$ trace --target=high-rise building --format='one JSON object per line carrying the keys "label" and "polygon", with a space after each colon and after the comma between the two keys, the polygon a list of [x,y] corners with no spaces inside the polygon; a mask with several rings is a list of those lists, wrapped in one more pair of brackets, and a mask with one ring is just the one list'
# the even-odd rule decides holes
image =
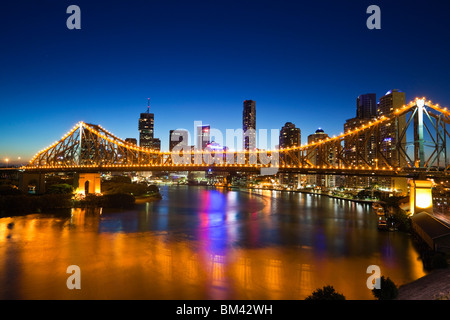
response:
{"label": "high-rise building", "polygon": [[256,149],[256,105],[255,101],[251,100],[245,100],[243,104],[243,129],[244,137],[243,146],[245,150]]}
{"label": "high-rise building", "polygon": [[210,125],[200,125],[202,126],[197,126],[197,148],[203,151],[210,142]]}
{"label": "high-rise building", "polygon": [[362,119],[371,119],[377,116],[377,107],[376,94],[372,93],[368,93],[370,94],[366,94],[360,95],[357,99],[357,118]]}
{"label": "high-rise building", "polygon": [[296,146],[300,146],[301,144],[301,132],[300,128],[296,128],[294,124],[290,122],[286,122],[284,126],[282,127],[280,131],[279,142],[279,147],[282,148],[286,148]]}
{"label": "high-rise building", "polygon": [[[348,164],[354,166],[375,166],[376,150],[376,136],[367,132],[361,132],[356,138],[353,136],[349,136],[344,139],[344,154]],[[344,127],[344,132],[353,131],[370,122],[376,119],[377,111],[376,94],[371,93],[358,96],[356,100],[356,117],[346,120]],[[346,186],[353,188],[365,188],[369,186],[371,179],[364,177],[352,177],[348,176],[346,179]]]}
{"label": "high-rise building", "polygon": [[[335,187],[335,177],[332,175],[323,175],[318,174],[314,175],[307,175],[307,182],[309,185],[313,185],[326,188]],[[322,165],[323,162],[327,163],[333,166],[336,164],[336,157],[335,150],[329,150],[327,154],[321,154],[321,152],[318,152],[313,156],[309,159],[313,165]],[[308,136],[308,144],[317,142],[322,141],[329,137],[322,128],[318,128],[314,133]],[[322,160],[321,157],[325,157]]]}
{"label": "high-rise building", "polygon": [[[406,167],[406,162],[403,158],[399,157],[397,146],[398,143],[405,148],[406,142],[406,135],[403,136],[402,141],[397,141],[399,133],[403,131],[406,125],[406,115],[399,116],[397,121],[388,122],[380,127],[380,142],[379,151],[387,161],[390,166],[397,167]],[[384,96],[380,98],[377,110],[378,117],[383,115],[387,117],[396,110],[394,109],[401,108],[405,103],[405,93],[398,90],[398,88],[387,92]]]}
{"label": "high-rise building", "polygon": [[169,141],[169,150],[172,151],[174,147],[180,144],[183,145],[187,146],[188,144],[189,131],[182,129],[178,129],[176,130],[170,130]]}
{"label": "high-rise building", "polygon": [[[286,122],[284,126],[281,128],[279,138],[279,149],[284,148],[297,147],[301,146],[301,132],[300,128],[296,128],[295,124],[290,122]],[[284,174],[279,174],[279,180],[282,185],[288,185],[294,187],[299,187],[300,175],[298,174],[282,173]],[[295,163],[293,158],[285,154],[280,155],[282,161],[289,165]],[[299,159],[300,152],[297,152],[297,159]],[[294,154],[292,150],[290,154]]]}
{"label": "high-rise building", "polygon": [[[344,154],[347,164],[353,166],[362,166],[367,167],[368,165],[375,166],[375,155],[376,151],[375,138],[373,134],[369,135],[369,133],[362,131],[355,137],[351,135],[344,138]],[[352,188],[362,189],[369,186],[371,179],[363,176],[345,176],[345,187]],[[360,118],[356,117],[345,121],[344,132],[354,131],[358,128],[369,123],[370,119]]]}
{"label": "high-rise building", "polygon": [[141,147],[153,149],[154,126],[154,114],[149,112],[149,99],[148,102],[147,112],[143,113],[140,114],[139,123],[138,127],[140,132],[139,139],[139,146]]}
{"label": "high-rise building", "polygon": [[[399,136],[406,126],[406,114],[398,116],[396,121],[391,121],[380,126],[378,151],[380,156],[376,160],[378,166],[382,167],[386,166],[399,167],[406,167],[407,165],[406,160],[399,153],[398,147],[402,147],[406,151],[406,133],[400,141],[398,141]],[[402,107],[406,102],[405,93],[397,89],[392,89],[380,98],[377,108],[377,112],[378,116],[384,116],[388,117],[397,109]],[[385,178],[379,179],[378,183],[383,189],[400,190],[406,193],[407,187],[406,179],[402,178]]]}
{"label": "high-rise building", "polygon": [[141,117],[139,119],[139,146],[145,148],[156,150],[161,150],[161,140],[153,137],[154,129],[154,119],[155,117],[153,113],[150,113],[150,99],[148,99],[147,112],[141,113]]}

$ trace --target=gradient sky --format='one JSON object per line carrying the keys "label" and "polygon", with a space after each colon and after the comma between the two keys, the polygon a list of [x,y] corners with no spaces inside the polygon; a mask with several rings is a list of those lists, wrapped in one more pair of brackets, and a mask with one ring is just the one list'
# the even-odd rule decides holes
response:
{"label": "gradient sky", "polygon": [[[450,106],[450,40],[450,2],[442,0],[414,1],[347,0],[343,1],[265,1],[258,0],[161,1],[95,1],[65,0],[30,1],[4,0],[0,3],[0,109],[0,163],[6,158],[28,160],[39,150],[57,140],[79,121],[100,124],[121,138],[138,137],[138,114],[146,111],[147,97],[151,98],[151,110],[155,115],[155,137],[161,138],[163,150],[168,150],[169,129],[184,128],[193,131],[194,121],[199,121],[221,130],[242,128],[242,104],[245,99],[256,100],[257,129],[279,129],[288,121],[301,128],[303,141],[320,126],[330,135],[342,133],[345,120],[356,116],[356,97],[365,93],[377,93],[377,99],[391,89],[397,88],[405,92],[407,101],[424,96],[443,106]],[[81,10],[81,30],[70,30],[66,28],[67,6],[77,4]],[[366,8],[373,3],[381,7],[381,30],[368,30]]]}

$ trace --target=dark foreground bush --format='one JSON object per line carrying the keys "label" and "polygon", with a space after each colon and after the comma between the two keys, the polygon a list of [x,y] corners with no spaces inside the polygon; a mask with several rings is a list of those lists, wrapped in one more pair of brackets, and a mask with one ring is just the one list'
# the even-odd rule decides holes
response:
{"label": "dark foreground bush", "polygon": [[398,289],[394,282],[388,277],[386,279],[383,275],[380,279],[380,289],[374,289],[373,288],[372,293],[376,299],[381,300],[391,300],[395,299],[398,295]]}
{"label": "dark foreground bush", "polygon": [[105,208],[130,208],[134,206],[135,202],[135,197],[132,195],[124,193],[118,193],[116,194],[106,194],[104,195],[88,194],[84,199],[75,201],[74,205],[75,207],[92,208],[104,207]]}
{"label": "dark foreground bush", "polygon": [[62,183],[64,184],[54,184],[48,187],[46,193],[51,194],[72,194],[74,189],[72,185],[66,184]]}
{"label": "dark foreground bush", "polygon": [[329,286],[325,286],[322,288],[317,289],[312,293],[313,294],[309,296],[304,300],[345,300],[345,296],[343,294],[336,292],[333,286],[327,285]]}
{"label": "dark foreground bush", "polygon": [[54,194],[34,195],[20,194],[18,195],[12,195],[0,196],[0,216],[29,214],[39,212],[43,212],[47,210],[64,208],[68,208],[72,207],[71,194]]}

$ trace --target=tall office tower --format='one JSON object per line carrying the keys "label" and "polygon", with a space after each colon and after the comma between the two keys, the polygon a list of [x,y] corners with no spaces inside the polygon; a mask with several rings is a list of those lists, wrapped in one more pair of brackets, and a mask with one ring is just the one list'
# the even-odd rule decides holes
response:
{"label": "tall office tower", "polygon": [[[243,104],[243,127],[244,139],[243,144],[244,150],[256,149],[256,105],[255,101],[251,100],[245,100]],[[247,130],[252,129],[249,131]]]}
{"label": "tall office tower", "polygon": [[169,141],[169,150],[172,151],[174,147],[180,144],[181,145],[187,146],[188,144],[188,140],[189,134],[188,130],[180,129],[176,129],[178,130],[170,130]]}
{"label": "tall office tower", "polygon": [[204,150],[206,147],[210,142],[210,125],[204,125],[200,126],[197,126],[197,149],[202,150]]}
{"label": "tall office tower", "polygon": [[[301,146],[301,132],[300,128],[296,128],[294,124],[290,122],[286,122],[284,126],[281,128],[279,138],[279,148],[287,148]],[[295,187],[299,186],[300,175],[298,174],[282,173],[284,174],[279,174],[279,179],[281,184],[288,185]],[[294,159],[285,154],[281,154],[281,160],[285,163],[290,165],[295,163]],[[300,151],[298,151],[296,156],[299,160]]]}
{"label": "tall office tower", "polygon": [[140,115],[138,128],[140,133],[139,138],[139,146],[142,147],[149,148],[153,148],[154,123],[154,114],[149,112],[149,100],[148,98],[148,103],[147,112],[145,113],[141,113]]}
{"label": "tall office tower", "polygon": [[368,93],[370,94],[366,94],[360,95],[357,99],[357,118],[362,119],[371,119],[375,117],[376,117],[377,111],[377,107],[376,94],[372,93]]}
{"label": "tall office tower", "polygon": [[[406,167],[407,165],[406,160],[398,153],[398,147],[402,147],[406,151],[406,134],[399,142],[399,136],[406,126],[406,115],[400,115],[398,119],[385,124],[380,127],[377,164],[381,167],[387,166],[398,167]],[[384,96],[380,98],[377,108],[377,112],[378,116],[384,116],[389,117],[397,108],[401,108],[406,102],[405,93],[397,89],[394,89],[387,92]],[[380,180],[379,184],[386,189],[396,190],[405,193],[407,190],[407,181],[403,178],[386,178]]]}
{"label": "tall office tower", "polygon": [[[345,157],[349,164],[353,166],[376,166],[376,135],[363,132],[355,139],[351,137],[344,138]],[[369,124],[369,122],[376,119],[377,109],[376,94],[371,93],[358,96],[356,100],[356,117],[346,120],[344,127],[344,133],[355,130],[363,125]],[[374,180],[366,177],[348,177],[346,180],[346,186],[356,188],[364,188],[369,186],[371,180]]]}
{"label": "tall office tower", "polygon": [[[368,134],[370,133],[362,132],[355,138],[354,136],[348,136],[344,138],[344,155],[348,164],[352,166],[362,166],[367,167],[368,165],[375,166],[375,156],[376,152],[375,137],[372,133],[369,137]],[[369,179],[368,177],[356,176],[346,176],[345,181],[346,185],[345,186],[349,188],[364,188],[369,187],[370,183],[373,179]],[[344,132],[354,131],[358,128],[369,123],[370,119],[363,119],[356,117],[357,118],[348,119],[344,124]]]}
{"label": "tall office tower", "polygon": [[[406,125],[406,115],[403,115],[398,118],[398,121],[392,121],[380,127],[380,142],[379,151],[387,161],[390,166],[397,167],[406,167],[406,161],[400,157],[397,151],[397,144],[400,143],[403,148],[406,149],[406,135],[404,135],[401,141],[398,141],[398,136],[404,129]],[[405,93],[395,89],[387,92],[384,96],[380,98],[377,110],[378,117],[383,115],[387,117],[396,110],[394,109],[401,108],[405,103]]]}
{"label": "tall office tower", "polygon": [[299,146],[301,145],[301,132],[300,128],[296,128],[294,124],[290,122],[286,122],[284,126],[282,127],[280,131],[279,142],[279,147],[282,148],[286,148],[290,147]]}
{"label": "tall office tower", "polygon": [[[333,175],[308,175],[307,180],[307,184],[314,185],[322,187],[335,187],[335,179]],[[309,159],[313,165],[320,165],[324,162],[330,164],[334,166],[336,163],[336,157],[335,150],[331,150],[326,154],[321,154],[318,151],[314,156]],[[308,136],[308,144],[314,143],[322,140],[322,141],[329,137],[322,128],[318,128],[315,133]]]}

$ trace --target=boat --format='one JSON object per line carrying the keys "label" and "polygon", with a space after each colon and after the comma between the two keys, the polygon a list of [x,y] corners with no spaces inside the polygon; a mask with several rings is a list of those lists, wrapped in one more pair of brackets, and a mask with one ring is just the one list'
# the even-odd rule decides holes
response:
{"label": "boat", "polygon": [[385,215],[385,211],[383,207],[377,202],[374,202],[372,205],[372,207],[377,214],[379,216],[383,216]]}
{"label": "boat", "polygon": [[381,230],[388,230],[387,222],[385,218],[380,216],[378,222],[378,229]]}

